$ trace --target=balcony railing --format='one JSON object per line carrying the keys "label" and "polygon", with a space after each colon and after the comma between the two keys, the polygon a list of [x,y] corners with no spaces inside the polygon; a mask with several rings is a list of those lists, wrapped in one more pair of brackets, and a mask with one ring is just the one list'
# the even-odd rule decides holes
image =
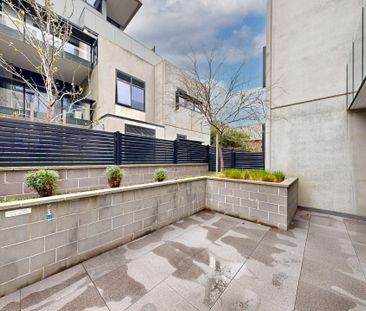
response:
{"label": "balcony railing", "polygon": [[[40,91],[37,93],[30,89],[23,83],[19,81],[6,78],[0,77],[0,115],[7,116],[11,116],[28,119],[36,121],[47,121],[47,94],[42,92],[42,88],[38,87]],[[53,110],[52,116],[54,123],[60,123],[86,126],[91,124],[92,116],[92,100],[83,100],[77,103],[71,103],[70,98],[64,97],[61,102],[57,104]]]}
{"label": "balcony railing", "polygon": [[350,108],[354,101],[361,88],[366,77],[366,52],[365,29],[365,10],[363,6],[360,11],[361,18],[360,19],[355,33],[353,37],[352,44],[351,52],[346,67],[346,81],[347,103],[347,107]]}
{"label": "balcony railing", "polygon": [[[86,63],[94,64],[96,59],[95,52],[95,44],[96,40],[93,38],[87,38],[87,40],[80,40],[74,33],[81,33],[83,37],[88,37],[88,35],[80,31],[76,31],[76,29],[73,29],[73,33],[69,41],[65,44],[64,49],[64,56],[66,57],[70,55],[72,57],[76,57],[83,61],[88,62]],[[0,29],[7,34],[13,35],[17,35],[21,36],[20,32],[15,23],[17,19],[15,16],[10,16],[11,13],[5,14],[1,10],[0,12]],[[41,31],[36,27],[31,24],[31,18],[25,18],[26,27],[23,26],[22,28],[32,31],[35,38],[42,40]],[[61,43],[60,39],[56,37],[52,38],[50,34],[50,42],[54,41],[56,45]]]}

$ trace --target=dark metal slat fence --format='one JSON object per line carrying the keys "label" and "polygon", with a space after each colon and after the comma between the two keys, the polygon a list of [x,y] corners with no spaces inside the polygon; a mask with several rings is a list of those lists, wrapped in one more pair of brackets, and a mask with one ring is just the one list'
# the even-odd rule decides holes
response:
{"label": "dark metal slat fence", "polygon": [[[173,141],[115,133],[57,125],[40,123],[8,118],[0,118],[0,167],[29,166],[93,165],[128,164],[163,164],[186,163],[208,163],[210,172],[215,170],[215,148],[190,141],[180,140]],[[236,152],[225,148],[224,153],[225,168],[264,168],[264,153],[254,153]]]}

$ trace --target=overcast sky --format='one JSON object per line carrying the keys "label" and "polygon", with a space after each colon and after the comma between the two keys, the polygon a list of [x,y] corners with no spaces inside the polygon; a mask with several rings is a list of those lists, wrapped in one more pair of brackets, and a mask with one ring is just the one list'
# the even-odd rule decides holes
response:
{"label": "overcast sky", "polygon": [[125,31],[139,41],[150,47],[156,46],[157,53],[179,66],[183,67],[187,61],[187,54],[193,49],[198,52],[205,50],[217,49],[219,55],[224,55],[224,61],[228,67],[245,61],[246,67],[246,74],[253,82],[253,86],[260,86],[262,79],[262,48],[265,44],[265,20],[266,0],[144,0],[140,10]]}

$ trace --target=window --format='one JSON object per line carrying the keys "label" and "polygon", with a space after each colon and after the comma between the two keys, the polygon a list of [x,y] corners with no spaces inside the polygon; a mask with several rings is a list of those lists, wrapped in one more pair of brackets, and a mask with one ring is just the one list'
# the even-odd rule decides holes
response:
{"label": "window", "polygon": [[153,129],[137,126],[129,124],[126,124],[125,127],[125,134],[130,135],[143,136],[147,137],[151,137],[155,138],[156,136],[156,131]]}
{"label": "window", "polygon": [[180,140],[187,140],[187,135],[179,134],[177,134],[177,139]]}
{"label": "window", "polygon": [[134,78],[121,72],[117,72],[116,87],[116,103],[125,106],[141,111],[145,111],[145,83]]}
{"label": "window", "polygon": [[201,112],[198,106],[200,105],[200,102],[194,98],[190,96],[185,92],[181,90],[178,89],[176,93],[176,108],[179,109],[179,107],[184,107],[193,111]]}
{"label": "window", "polygon": [[97,10],[100,12],[102,12],[102,0],[82,0],[92,6]]}

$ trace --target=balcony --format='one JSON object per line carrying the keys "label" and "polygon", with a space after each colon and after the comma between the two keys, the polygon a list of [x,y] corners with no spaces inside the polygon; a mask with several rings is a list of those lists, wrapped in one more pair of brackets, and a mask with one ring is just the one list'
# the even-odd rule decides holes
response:
{"label": "balcony", "polygon": [[119,28],[125,29],[138,11],[142,7],[142,2],[139,0],[108,0],[106,5],[108,21],[112,22],[116,26]]}
{"label": "balcony", "polygon": [[366,109],[366,53],[365,30],[365,10],[363,6],[360,12],[361,18],[358,25],[357,29],[353,38],[352,45],[351,53],[347,65],[346,82],[347,102],[347,106],[349,110]]}
{"label": "balcony", "polygon": [[[92,67],[96,64],[96,49],[97,39],[93,38],[76,27],[73,26],[72,35],[68,43],[65,45],[63,54],[58,65],[60,77],[64,80],[70,82],[74,80],[76,83],[80,83],[85,80]],[[22,54],[23,53],[32,60],[37,59],[37,53],[24,41],[24,37],[17,29],[14,23],[17,17],[7,15],[0,11],[0,40],[3,42],[13,42],[14,46],[21,52],[15,54],[13,48],[6,44],[2,44],[2,52],[6,60],[15,66],[30,70],[35,70],[32,67]],[[27,29],[29,29],[34,33],[35,37],[41,39],[41,33],[39,29],[31,24],[32,19],[26,16],[24,21],[27,25]],[[56,43],[61,41],[56,36],[54,39]],[[7,9],[10,15],[11,9]]]}
{"label": "balcony", "polygon": [[[3,77],[0,77],[0,117],[5,117],[12,116],[12,117],[29,119],[35,121],[45,122],[47,118],[47,95],[42,87],[38,86],[36,87],[41,91],[37,94],[20,81]],[[71,103],[71,99],[67,97],[64,97],[61,102],[56,105],[53,112],[53,123],[58,123],[83,126],[87,126],[91,124],[92,116],[92,106],[94,102],[88,99],[83,100],[77,103]]]}

